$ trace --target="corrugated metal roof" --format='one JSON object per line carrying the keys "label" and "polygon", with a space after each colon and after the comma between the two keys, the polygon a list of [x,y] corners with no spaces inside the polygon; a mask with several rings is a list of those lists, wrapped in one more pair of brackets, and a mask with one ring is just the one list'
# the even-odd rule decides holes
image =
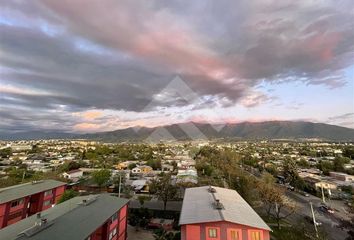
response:
{"label": "corrugated metal roof", "polygon": [[[18,238],[18,234],[33,226],[37,220],[37,216],[35,215],[22,220],[5,228],[0,230],[0,239],[13,240],[66,240],[70,239],[81,240],[85,239],[116,212],[129,202],[127,201],[129,200],[115,197],[108,194],[103,194],[97,195],[76,197],[47,210],[43,211],[41,214],[42,218],[46,218],[48,222],[53,222],[52,225],[30,237],[22,236]],[[96,200],[87,205],[80,204],[85,199],[92,198],[93,196],[97,196]]]}
{"label": "corrugated metal roof", "polygon": [[16,185],[9,187],[0,189],[0,204],[21,198],[37,193],[41,192],[57,187],[65,185],[67,183],[54,180],[43,180],[41,181],[37,181],[36,183],[32,182]]}
{"label": "corrugated metal roof", "polygon": [[[208,186],[203,187],[189,188],[185,192],[180,219],[179,225],[187,224],[222,221],[226,221],[262,229],[270,230],[269,226],[261,218],[241,196],[234,190],[216,187],[213,187],[217,192],[211,193]],[[224,209],[216,209],[214,205],[215,203],[215,199],[219,199]]]}

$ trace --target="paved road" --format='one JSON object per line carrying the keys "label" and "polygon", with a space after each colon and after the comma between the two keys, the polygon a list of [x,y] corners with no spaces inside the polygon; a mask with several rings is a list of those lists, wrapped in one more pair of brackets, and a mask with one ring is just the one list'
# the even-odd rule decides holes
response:
{"label": "paved road", "polygon": [[310,206],[310,202],[312,202],[316,221],[321,222],[322,224],[321,229],[328,233],[330,239],[337,240],[344,240],[347,236],[347,232],[337,227],[339,223],[339,218],[343,218],[343,213],[335,211],[335,214],[325,213],[319,210],[318,208],[321,204],[321,199],[317,197],[310,195],[308,198],[298,193],[290,191],[286,191],[286,195],[294,201],[296,202],[298,208],[297,212],[292,216],[288,219],[293,222],[306,216],[312,217],[312,215]]}

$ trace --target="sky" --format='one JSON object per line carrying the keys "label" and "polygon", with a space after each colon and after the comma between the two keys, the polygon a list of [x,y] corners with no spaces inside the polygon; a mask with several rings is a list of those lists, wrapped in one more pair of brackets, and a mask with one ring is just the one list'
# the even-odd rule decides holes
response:
{"label": "sky", "polygon": [[10,132],[33,131],[93,132],[107,131],[135,126],[150,127],[183,122],[234,123],[248,121],[290,120],[320,122],[354,128],[354,0],[252,0],[217,0],[172,0],[59,0],[0,0],[0,131]]}

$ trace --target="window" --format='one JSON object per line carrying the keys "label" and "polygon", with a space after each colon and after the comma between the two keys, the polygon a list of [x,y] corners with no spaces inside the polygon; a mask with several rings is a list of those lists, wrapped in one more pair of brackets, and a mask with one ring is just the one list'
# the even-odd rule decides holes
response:
{"label": "window", "polygon": [[44,204],[42,205],[47,206],[51,205],[51,200],[44,201]]}
{"label": "window", "polygon": [[242,238],[241,231],[242,233],[241,229],[227,229],[228,239],[229,240],[241,240]]}
{"label": "window", "polygon": [[12,201],[11,204],[11,208],[18,206],[22,204],[23,204],[23,199],[17,199],[19,200]]}
{"label": "window", "polygon": [[14,213],[10,215],[9,214],[8,221],[10,221],[11,220],[22,216],[22,211],[17,211],[19,212]]}
{"label": "window", "polygon": [[117,233],[117,229],[115,228],[110,232],[109,236],[109,240],[111,240]]}
{"label": "window", "polygon": [[53,191],[51,190],[46,191],[44,192],[44,196],[47,196],[52,195]]}
{"label": "window", "polygon": [[262,240],[262,236],[261,231],[250,231],[250,240]]}
{"label": "window", "polygon": [[118,214],[116,212],[111,218],[112,223],[113,222],[118,218]]}
{"label": "window", "polygon": [[209,238],[217,238],[217,229],[215,228],[209,228],[208,230],[208,234]]}

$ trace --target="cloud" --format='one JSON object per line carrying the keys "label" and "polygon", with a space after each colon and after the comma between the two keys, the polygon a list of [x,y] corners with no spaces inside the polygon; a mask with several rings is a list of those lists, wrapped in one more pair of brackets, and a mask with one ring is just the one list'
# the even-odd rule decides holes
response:
{"label": "cloud", "polygon": [[354,112],[349,112],[351,113],[347,113],[330,117],[327,120],[328,123],[335,124],[352,128],[354,128]]}
{"label": "cloud", "polygon": [[[1,1],[0,34],[0,65],[1,69],[0,106],[6,106],[9,114],[2,112],[4,129],[34,129],[39,125],[51,129],[60,129],[59,122],[67,118],[66,130],[81,130],[107,127],[111,128],[140,123],[138,119],[125,119],[120,117],[126,113],[132,113],[149,118],[146,114],[136,114],[145,110],[148,104],[154,102],[152,109],[172,108],[162,114],[181,115],[187,108],[197,111],[214,107],[241,106],[251,108],[269,103],[276,98],[271,91],[266,92],[256,88],[263,83],[279,84],[288,81],[309,85],[324,86],[334,90],[346,86],[348,82],[344,75],[344,69],[352,65],[354,58],[353,0],[332,1],[328,0],[311,2],[306,0],[292,1],[288,0],[280,1],[269,0],[263,1],[217,1],[205,0],[168,2],[160,0],[149,1],[127,0],[120,1],[78,0],[50,0],[20,1]],[[204,102],[188,103],[175,96],[165,101],[152,101],[165,88],[176,75],[180,76],[186,83]],[[114,111],[116,115],[105,124],[98,119],[107,117],[103,111]],[[16,118],[16,109],[24,109]],[[153,124],[163,120],[157,119]]]}

